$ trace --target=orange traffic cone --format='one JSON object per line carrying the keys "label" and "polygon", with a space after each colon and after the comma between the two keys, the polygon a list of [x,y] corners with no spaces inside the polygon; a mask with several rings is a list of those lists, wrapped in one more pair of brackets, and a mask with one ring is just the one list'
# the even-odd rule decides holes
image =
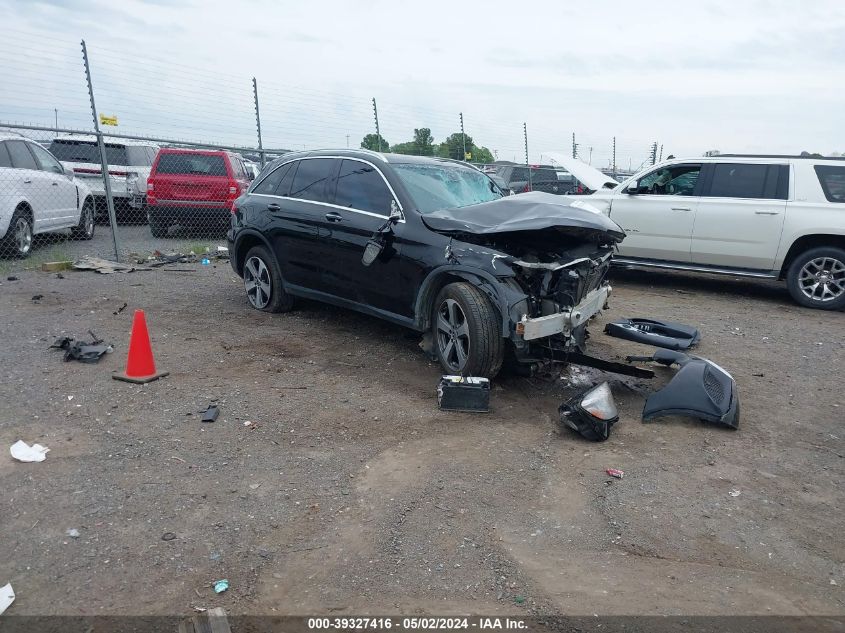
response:
{"label": "orange traffic cone", "polygon": [[115,379],[140,384],[147,383],[167,375],[170,372],[157,372],[149,338],[145,317],[143,310],[135,310],[130,340],[126,369],[124,373],[111,375]]}

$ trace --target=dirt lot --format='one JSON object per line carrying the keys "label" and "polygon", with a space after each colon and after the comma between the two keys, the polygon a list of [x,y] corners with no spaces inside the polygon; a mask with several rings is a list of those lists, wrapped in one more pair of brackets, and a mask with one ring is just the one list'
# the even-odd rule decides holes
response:
{"label": "dirt lot", "polygon": [[[657,316],[694,324],[704,332],[699,352],[727,368],[738,379],[743,416],[737,432],[675,417],[643,425],[639,417],[645,396],[674,372],[660,369],[654,382],[610,379],[622,416],[608,442],[592,444],[558,426],[557,405],[594,374],[577,372],[553,379],[503,377],[495,382],[490,415],[439,412],[435,403],[438,368],[423,356],[412,333],[344,310],[307,302],[291,315],[268,315],[249,309],[239,280],[224,263],[215,267],[184,265],[193,272],[154,271],[123,275],[19,273],[19,280],[0,284],[2,362],[0,444],[7,447],[20,438],[52,449],[44,463],[24,464],[0,457],[0,585],[11,580],[18,597],[9,614],[186,614],[194,607],[224,606],[232,614],[280,613],[823,614],[845,614],[843,372],[845,315],[799,309],[775,284],[652,273],[617,272],[611,310],[592,327],[592,353],[614,359],[646,348],[603,336],[602,320],[624,316]],[[143,387],[112,381],[109,373],[123,367],[133,309],[146,309],[158,365],[171,376]],[[97,365],[66,363],[48,345],[59,335],[82,336],[91,328],[117,348]],[[222,407],[218,422],[203,425],[198,414],[212,401]],[[210,583],[226,577],[230,591],[216,596]],[[607,467],[625,470],[624,480],[608,479]]]}

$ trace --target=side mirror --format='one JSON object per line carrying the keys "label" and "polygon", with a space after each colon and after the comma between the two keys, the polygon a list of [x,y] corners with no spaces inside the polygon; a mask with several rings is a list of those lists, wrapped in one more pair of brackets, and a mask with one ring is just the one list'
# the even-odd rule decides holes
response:
{"label": "side mirror", "polygon": [[633,181],[625,188],[625,193],[629,195],[635,195],[639,193],[639,181]]}
{"label": "side mirror", "polygon": [[61,167],[61,173],[67,178],[72,181],[74,178],[74,174],[73,170],[69,170],[63,163],[59,163]]}
{"label": "side mirror", "polygon": [[384,247],[384,243],[377,239],[370,239],[367,243],[361,262],[365,266],[370,266],[375,261],[382,251]]}

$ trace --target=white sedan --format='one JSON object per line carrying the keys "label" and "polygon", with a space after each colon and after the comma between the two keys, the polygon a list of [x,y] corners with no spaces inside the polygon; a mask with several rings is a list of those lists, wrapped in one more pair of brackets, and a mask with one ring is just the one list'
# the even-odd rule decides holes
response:
{"label": "white sedan", "polygon": [[73,239],[91,240],[94,234],[94,200],[89,188],[65,170],[63,166],[51,153],[35,142],[21,135],[9,132],[0,132],[0,257],[27,257],[31,250],[34,235],[70,228]]}

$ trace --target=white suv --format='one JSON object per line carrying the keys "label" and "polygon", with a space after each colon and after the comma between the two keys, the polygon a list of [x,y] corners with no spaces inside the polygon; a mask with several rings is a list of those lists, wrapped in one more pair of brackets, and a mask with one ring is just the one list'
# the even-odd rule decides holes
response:
{"label": "white suv", "polygon": [[617,185],[597,183],[598,191],[582,201],[607,214],[627,231],[614,263],[785,280],[795,302],[808,307],[835,310],[845,308],[845,159],[775,156],[719,155],[720,156],[669,160],[642,171]]}
{"label": "white suv", "polygon": [[[159,146],[152,143],[120,139],[112,139],[105,142],[106,153],[111,189],[117,210],[135,209],[140,210],[144,208],[147,190],[147,180]],[[103,214],[106,210],[105,197],[105,187],[102,175],[101,161],[96,137],[76,134],[60,136],[54,139],[49,150],[77,176],[84,179],[95,195],[98,212]]]}
{"label": "white suv", "polygon": [[90,240],[94,234],[94,201],[90,189],[68,172],[56,158],[40,145],[20,135],[0,131],[0,256],[25,257],[30,254],[34,234],[70,228],[73,238]]}

